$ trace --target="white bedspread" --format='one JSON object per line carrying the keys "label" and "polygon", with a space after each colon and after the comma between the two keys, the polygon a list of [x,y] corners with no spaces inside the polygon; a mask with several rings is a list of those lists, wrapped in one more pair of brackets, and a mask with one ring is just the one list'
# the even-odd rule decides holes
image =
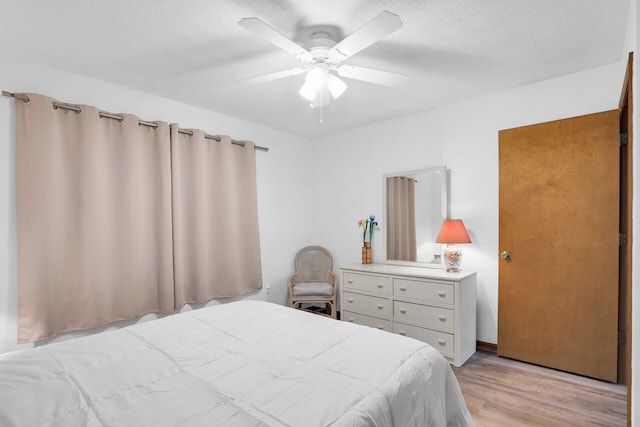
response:
{"label": "white bedspread", "polygon": [[337,321],[265,302],[241,301],[191,311],[109,332],[26,350],[0,355],[0,425],[4,427],[83,426],[208,426],[462,426],[473,425],[456,380],[448,364],[436,350],[418,341],[374,329]]}

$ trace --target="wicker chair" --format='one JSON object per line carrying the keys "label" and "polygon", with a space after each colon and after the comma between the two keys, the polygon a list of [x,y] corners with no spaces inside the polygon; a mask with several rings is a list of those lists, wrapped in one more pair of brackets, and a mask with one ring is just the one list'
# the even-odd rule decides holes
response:
{"label": "wicker chair", "polygon": [[332,254],[326,249],[319,246],[308,246],[299,250],[295,258],[295,274],[289,278],[288,284],[289,298],[289,306],[298,309],[304,309],[303,304],[321,303],[329,311],[326,315],[335,319],[337,318],[336,306],[337,278],[332,271]]}

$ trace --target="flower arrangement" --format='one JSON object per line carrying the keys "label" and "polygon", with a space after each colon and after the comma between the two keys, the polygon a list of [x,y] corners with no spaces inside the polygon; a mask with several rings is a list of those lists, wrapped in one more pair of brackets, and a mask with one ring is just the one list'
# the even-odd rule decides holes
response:
{"label": "flower arrangement", "polygon": [[375,219],[375,215],[370,215],[369,219],[362,219],[358,220],[358,226],[363,228],[363,247],[367,241],[367,233],[369,236],[369,242],[373,242],[372,241],[373,232],[374,228],[378,226],[378,222]]}

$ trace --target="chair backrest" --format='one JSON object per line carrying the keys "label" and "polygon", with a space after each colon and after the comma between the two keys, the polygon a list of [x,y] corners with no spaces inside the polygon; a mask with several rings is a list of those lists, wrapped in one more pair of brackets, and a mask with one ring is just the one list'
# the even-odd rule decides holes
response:
{"label": "chair backrest", "polygon": [[299,276],[302,282],[322,282],[327,281],[328,273],[332,271],[332,254],[326,249],[319,246],[308,246],[298,251],[295,260],[295,264],[296,272]]}

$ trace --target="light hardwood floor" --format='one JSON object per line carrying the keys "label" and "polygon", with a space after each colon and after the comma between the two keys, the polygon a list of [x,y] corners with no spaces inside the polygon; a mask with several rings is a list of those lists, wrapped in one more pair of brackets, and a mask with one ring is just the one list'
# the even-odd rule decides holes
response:
{"label": "light hardwood floor", "polygon": [[477,427],[496,426],[542,426],[546,427],[559,426],[626,426],[626,386],[604,382],[567,373],[499,357],[491,352],[479,351],[460,368],[452,367],[459,382],[468,407]]}

